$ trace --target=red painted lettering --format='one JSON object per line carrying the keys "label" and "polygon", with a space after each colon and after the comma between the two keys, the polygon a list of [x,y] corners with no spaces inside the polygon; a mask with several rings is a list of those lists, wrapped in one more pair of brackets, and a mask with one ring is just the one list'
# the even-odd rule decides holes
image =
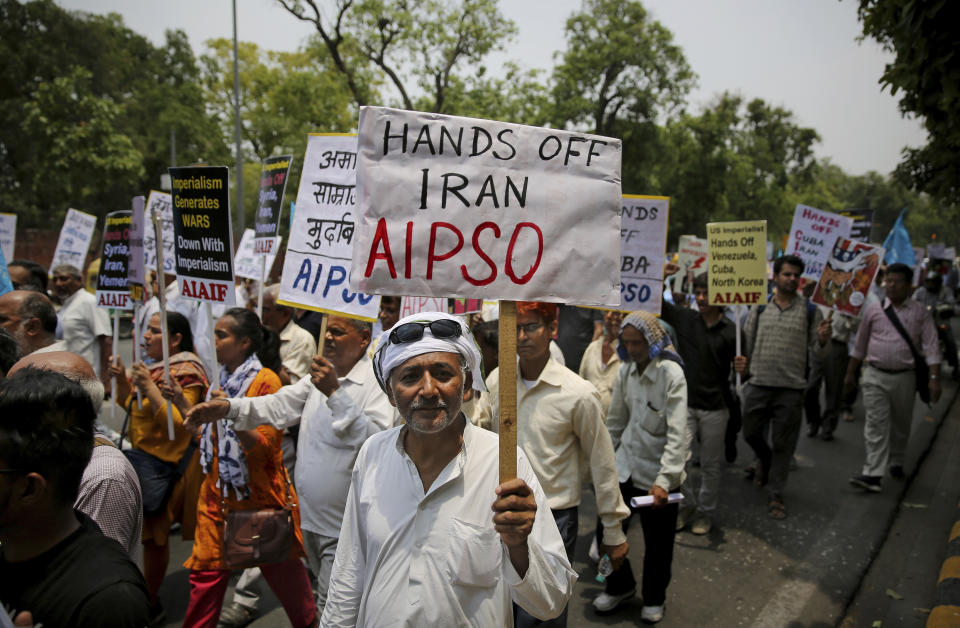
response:
{"label": "red painted lettering", "polygon": [[[390,248],[386,222],[385,218],[380,218],[378,222],[376,231],[371,246],[370,253],[364,275],[367,279],[371,276],[375,262],[381,259],[386,260],[391,278],[396,279],[397,275]],[[382,242],[383,252],[378,252]]]}
{"label": "red painted lettering", "polygon": [[472,237],[472,242],[474,250],[477,254],[489,267],[491,271],[487,278],[483,279],[474,279],[468,273],[465,265],[461,265],[461,271],[463,278],[473,285],[478,286],[488,285],[494,281],[497,275],[497,269],[495,264],[487,254],[482,249],[479,242],[479,237],[482,231],[489,229],[493,229],[495,238],[500,238],[500,228],[494,223],[489,221],[480,224],[475,230]]}
{"label": "red painted lettering", "polygon": [[[444,222],[435,222],[431,226],[428,250],[426,277],[427,280],[431,280],[433,275],[433,266],[435,261],[442,261],[450,258],[460,251],[464,241],[462,233],[452,224]],[[437,236],[437,230],[442,227],[449,230],[455,234],[457,238],[457,244],[448,252],[439,256],[435,254],[435,248]]]}
{"label": "red painted lettering", "polygon": [[[510,240],[507,250],[505,264],[505,271],[512,281],[517,284],[522,285],[528,282],[532,277],[538,268],[542,258],[543,248],[543,235],[541,230],[536,224],[529,222],[518,223]],[[538,240],[538,250],[536,259],[526,274],[518,278],[514,272],[512,262],[513,250],[521,230],[525,227],[531,228],[536,232]]]}

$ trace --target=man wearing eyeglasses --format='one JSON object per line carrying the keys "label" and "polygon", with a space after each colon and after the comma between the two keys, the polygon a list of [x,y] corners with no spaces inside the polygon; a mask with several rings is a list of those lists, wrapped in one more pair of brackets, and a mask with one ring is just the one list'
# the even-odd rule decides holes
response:
{"label": "man wearing eyeglasses", "polygon": [[512,600],[538,618],[548,619],[562,613],[576,580],[529,459],[518,450],[516,479],[498,483],[499,438],[471,424],[460,409],[468,390],[483,391],[480,353],[466,325],[448,314],[432,312],[405,317],[382,340],[373,361],[376,377],[403,418],[406,425],[372,436],[360,451],[353,475],[322,625],[327,627],[382,626],[513,626]]}
{"label": "man wearing eyeglasses", "polygon": [[[310,374],[271,395],[253,398],[215,400],[196,405],[187,415],[187,427],[226,418],[235,420],[234,429],[249,430],[266,423],[281,430],[299,424],[300,428],[295,475],[305,547],[310,568],[317,577],[317,606],[322,611],[326,599],[327,585],[335,553],[354,462],[361,446],[371,435],[393,426],[395,414],[386,396],[377,384],[366,349],[370,342],[370,323],[338,316],[329,316],[323,353],[314,357]],[[250,611],[247,622],[254,617]]]}
{"label": "man wearing eyeglasses", "polygon": [[[517,353],[519,358],[517,378],[517,443],[528,456],[545,493],[564,542],[568,558],[572,561],[578,532],[578,511],[584,474],[583,461],[588,464],[596,492],[597,506],[603,528],[603,542],[599,553],[608,555],[616,569],[627,555],[628,545],[620,523],[630,512],[621,496],[612,441],[605,425],[599,394],[594,386],[550,357],[549,343],[557,330],[557,305],[549,303],[517,302]],[[480,400],[477,421],[479,425],[496,429],[495,417],[499,415],[499,370],[494,370],[487,378],[489,393]],[[543,625],[520,610],[516,619],[519,626]],[[565,613],[547,625],[566,626]]]}

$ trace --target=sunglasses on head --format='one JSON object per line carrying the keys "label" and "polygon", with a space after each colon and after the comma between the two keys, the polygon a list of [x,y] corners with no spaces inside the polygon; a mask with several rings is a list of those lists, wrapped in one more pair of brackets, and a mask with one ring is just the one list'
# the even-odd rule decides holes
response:
{"label": "sunglasses on head", "polygon": [[447,319],[441,319],[430,322],[412,322],[397,326],[392,330],[389,336],[391,343],[396,344],[401,344],[419,341],[423,337],[424,329],[428,327],[435,338],[455,338],[461,336],[463,330],[458,322]]}

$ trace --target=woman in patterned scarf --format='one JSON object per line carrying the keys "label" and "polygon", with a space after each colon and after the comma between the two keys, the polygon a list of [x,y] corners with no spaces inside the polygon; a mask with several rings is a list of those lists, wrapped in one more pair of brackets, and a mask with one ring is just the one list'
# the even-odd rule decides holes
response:
{"label": "woman in patterned scarf", "polygon": [[[296,537],[286,562],[259,565],[264,577],[284,607],[293,626],[310,626],[315,622],[317,613],[306,570],[300,558],[304,556],[296,496],[282,459],[281,440],[283,432],[267,424],[250,431],[235,430],[232,419],[224,419],[202,426],[200,437],[200,463],[205,475],[198,505],[198,524],[192,554],[183,565],[190,569],[190,597],[183,626],[216,626],[231,573],[223,555],[225,511],[279,508],[292,503]],[[220,389],[208,396],[222,398],[255,397],[272,394],[281,388],[281,382],[275,372],[263,366],[259,354],[267,344],[264,336],[273,333],[264,328],[254,313],[241,307],[225,311],[214,327],[217,358],[221,365]]]}
{"label": "woman in patterned scarf", "polygon": [[[201,360],[193,351],[193,336],[187,319],[179,313],[168,311],[167,316],[170,376],[180,392],[171,405],[174,423],[174,439],[169,439],[165,392],[170,393],[164,379],[162,338],[160,313],[155,314],[148,320],[143,338],[144,353],[156,361],[148,367],[142,362],[132,366],[129,379],[121,361],[111,367],[111,375],[117,378],[118,398],[130,409],[129,437],[134,449],[147,454],[176,469],[186,457],[185,471],[174,483],[164,507],[157,513],[145,514],[143,525],[144,574],[152,607],[152,617],[158,620],[164,616],[157,595],[164,578],[169,560],[169,530],[174,521],[180,522],[182,537],[191,541],[196,524],[196,505],[203,476],[198,463],[199,452],[187,453],[193,436],[181,425],[187,410],[205,397],[208,386],[208,379]],[[136,391],[140,392],[142,403],[137,402]]]}

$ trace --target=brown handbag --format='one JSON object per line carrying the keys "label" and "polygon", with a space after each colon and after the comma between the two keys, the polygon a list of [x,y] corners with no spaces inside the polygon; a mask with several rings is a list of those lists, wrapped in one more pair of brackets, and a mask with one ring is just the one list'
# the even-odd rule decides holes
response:
{"label": "brown handbag", "polygon": [[221,495],[221,510],[224,515],[223,554],[227,569],[240,569],[264,564],[284,562],[289,559],[295,536],[293,509],[296,505],[291,496],[289,480],[284,471],[284,477],[287,483],[287,504],[282,508],[277,508],[254,510],[234,510],[228,511]]}

